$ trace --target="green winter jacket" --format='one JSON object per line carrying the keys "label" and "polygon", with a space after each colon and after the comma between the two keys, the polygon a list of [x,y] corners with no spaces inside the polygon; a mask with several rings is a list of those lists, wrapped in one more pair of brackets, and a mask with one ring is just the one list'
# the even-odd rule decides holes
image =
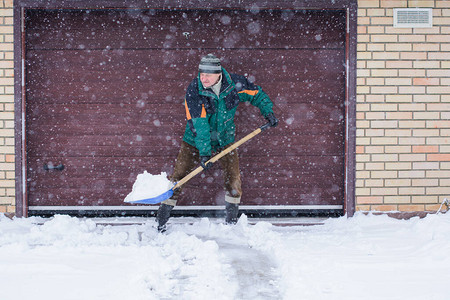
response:
{"label": "green winter jacket", "polygon": [[229,73],[222,67],[222,82],[219,97],[209,88],[205,90],[200,80],[200,74],[193,80],[187,89],[185,103],[187,118],[187,123],[183,140],[198,149],[201,156],[209,156],[213,152],[230,144],[235,141],[235,126],[234,119],[239,102],[249,102],[253,105],[259,108],[261,113],[264,117],[273,112],[272,108],[273,104],[267,94],[258,86],[250,82],[243,76]]}

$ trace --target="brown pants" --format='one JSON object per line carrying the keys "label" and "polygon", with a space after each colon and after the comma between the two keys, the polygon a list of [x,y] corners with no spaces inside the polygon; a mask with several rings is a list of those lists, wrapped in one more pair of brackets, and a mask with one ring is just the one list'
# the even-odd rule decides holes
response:
{"label": "brown pants", "polygon": [[[239,164],[239,160],[237,150],[233,150],[219,160],[223,171],[224,182],[225,190],[226,190],[225,201],[239,205],[242,193],[240,173]],[[177,157],[173,173],[169,178],[172,182],[176,182],[182,179],[192,171],[199,166],[199,152],[196,147],[190,145],[182,140],[181,148]],[[176,190],[171,198],[163,202],[163,203],[174,206],[179,198],[182,188]]]}

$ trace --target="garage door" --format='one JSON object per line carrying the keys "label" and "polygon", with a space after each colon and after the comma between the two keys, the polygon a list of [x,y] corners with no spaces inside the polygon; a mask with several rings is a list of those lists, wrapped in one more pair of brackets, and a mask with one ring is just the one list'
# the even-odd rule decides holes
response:
{"label": "garage door", "polygon": [[[335,10],[262,10],[256,11],[234,10],[54,10],[34,9],[26,11],[25,22],[26,75],[26,140],[27,196],[30,213],[46,210],[123,210],[155,209],[148,206],[141,207],[124,204],[123,200],[130,191],[137,175],[146,170],[153,174],[172,171],[185,126],[184,99],[185,88],[196,74],[200,57],[211,52],[221,58],[223,66],[230,72],[245,75],[263,88],[275,104],[274,110],[281,125],[258,136],[240,148],[243,189],[242,205],[248,209],[331,210],[342,211],[344,199],[345,91],[345,12]],[[190,181],[179,204],[181,208],[202,210],[224,205],[224,193],[220,168],[215,168]],[[256,108],[241,103],[236,121],[239,138],[265,123]]]}

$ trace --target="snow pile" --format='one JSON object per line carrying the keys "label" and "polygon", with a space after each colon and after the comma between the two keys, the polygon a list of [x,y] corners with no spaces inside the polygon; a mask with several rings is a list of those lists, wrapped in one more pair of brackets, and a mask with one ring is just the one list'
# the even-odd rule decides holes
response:
{"label": "snow pile", "polygon": [[234,279],[228,277],[230,267],[222,262],[222,256],[215,241],[203,241],[196,237],[182,232],[175,232],[167,236],[159,234],[153,226],[153,220],[148,224],[132,226],[98,226],[90,219],[83,220],[64,216],[56,216],[42,225],[36,225],[43,219],[35,218],[10,220],[0,215],[0,288],[2,292],[2,299],[166,299],[212,299],[220,295],[219,299],[231,299],[236,290]]}
{"label": "snow pile", "polygon": [[414,299],[449,299],[448,289],[442,288],[438,282],[450,282],[450,257],[448,253],[450,249],[450,214],[437,216],[430,215],[424,219],[414,218],[408,221],[393,219],[386,216],[363,215],[359,214],[349,219],[343,218],[326,220],[324,227],[305,228],[302,232],[289,231],[281,235],[280,245],[270,245],[267,250],[273,253],[283,277],[282,288],[285,292],[284,299],[295,299],[299,294],[302,299]]}
{"label": "snow pile", "polygon": [[168,191],[173,187],[173,183],[168,180],[167,175],[164,171],[159,175],[153,175],[145,171],[143,173],[138,175],[136,180],[133,185],[131,193],[128,194],[124,200],[124,202],[131,202],[156,197]]}
{"label": "snow pile", "polygon": [[[157,234],[154,219],[125,218],[121,219],[79,219],[66,216],[56,216],[50,219],[34,218],[10,220],[0,214],[0,288],[3,299],[46,299],[210,299],[309,299],[409,299],[449,299],[446,285],[450,280],[450,233],[450,214],[430,215],[423,219],[398,220],[383,216],[357,214],[354,218],[327,219],[323,225],[279,227],[266,222],[259,222],[252,226],[244,215],[235,226],[224,225],[221,220],[186,218],[173,218],[166,234]],[[130,223],[138,221],[136,225],[98,225],[107,221]]]}

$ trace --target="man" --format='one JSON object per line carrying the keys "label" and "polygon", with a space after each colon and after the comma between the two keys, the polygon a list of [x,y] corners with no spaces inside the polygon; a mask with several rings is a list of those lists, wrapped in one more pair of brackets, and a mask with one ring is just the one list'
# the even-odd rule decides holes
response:
{"label": "man", "polygon": [[[261,113],[274,128],[279,123],[272,110],[273,104],[265,92],[258,86],[250,82],[243,76],[229,73],[222,67],[219,59],[211,53],[201,58],[198,75],[190,84],[186,92],[185,104],[187,119],[187,123],[183,139],[173,172],[169,179],[173,182],[179,181],[197,167],[198,161],[205,170],[211,167],[213,163],[208,162],[213,152],[217,152],[231,144],[235,141],[235,129],[234,118],[239,103],[247,101],[259,108]],[[237,221],[239,204],[242,194],[238,153],[235,149],[220,160],[224,175],[226,195],[225,194],[226,216],[225,222],[234,225]],[[158,210],[157,217],[159,231],[164,231],[171,212],[179,197],[182,189],[177,189],[170,199],[163,201]]]}

